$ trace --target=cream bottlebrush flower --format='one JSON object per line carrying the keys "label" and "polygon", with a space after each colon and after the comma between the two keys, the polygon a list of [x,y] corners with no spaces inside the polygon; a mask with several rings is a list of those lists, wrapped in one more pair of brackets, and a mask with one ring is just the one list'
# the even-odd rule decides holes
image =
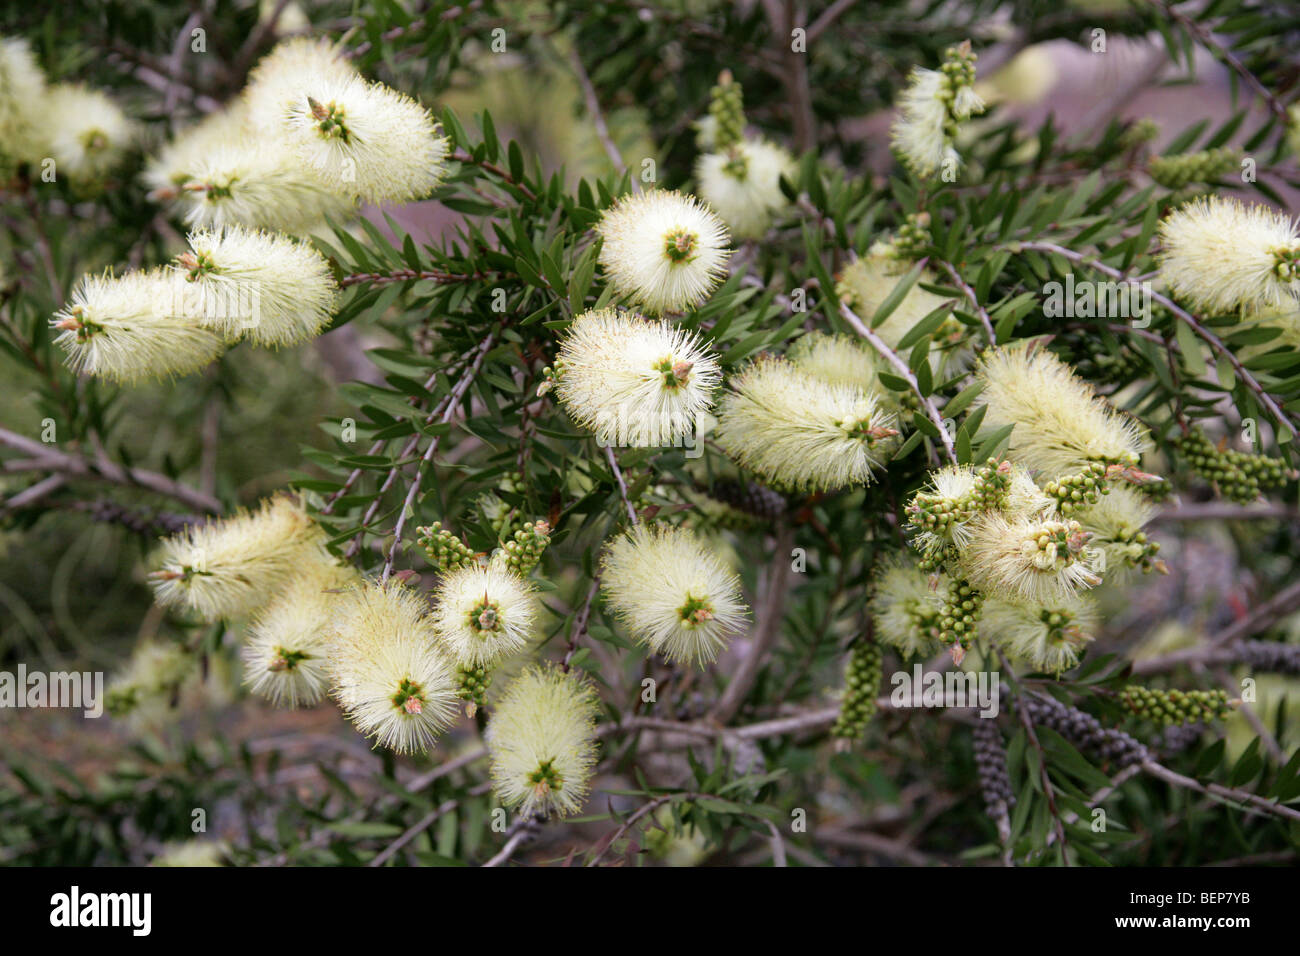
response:
{"label": "cream bottlebrush flower", "polygon": [[198,656],[177,642],[147,641],[134,649],[126,665],[108,684],[105,695],[105,709],[114,718],[126,718],[137,727],[158,726],[180,703],[191,703],[203,688]]}
{"label": "cream bottlebrush flower", "polygon": [[767,357],[758,360],[728,382],[730,390],[720,400],[716,441],[731,458],[776,487],[798,490],[833,490],[870,482],[872,468],[881,467],[897,433],[894,416],[884,410],[873,395],[859,388],[828,384],[784,360]]}
{"label": "cream bottlebrush flower", "polygon": [[992,598],[984,603],[979,624],[979,633],[1004,650],[1012,661],[1025,664],[1037,671],[1059,675],[1078,664],[1078,651],[1094,639],[1093,634],[1099,619],[1095,604],[1089,597],[1083,595],[1044,603],[1037,601],[1018,603]]}
{"label": "cream bottlebrush flower", "polygon": [[179,201],[187,222],[192,226],[219,227],[236,225],[302,235],[321,227],[327,217],[339,222],[354,211],[355,202],[326,188],[324,182],[285,145],[276,141],[243,139],[212,147],[189,164],[188,175],[179,190]]}
{"label": "cream bottlebrush flower", "polygon": [[1106,494],[1080,516],[1079,521],[1091,535],[1090,544],[1101,549],[1105,557],[1104,571],[1110,580],[1122,579],[1136,569],[1165,571],[1163,562],[1155,557],[1160,548],[1157,542],[1150,540],[1143,529],[1155,516],[1158,509],[1146,495],[1124,484],[1114,483]]}
{"label": "cream bottlebrush flower", "polygon": [[[867,323],[913,264],[893,253],[887,243],[877,243],[867,255],[856,259],[842,270],[836,285],[837,296],[854,310]],[[951,301],[920,287],[920,283],[935,283],[938,279],[930,269],[924,269],[918,280],[881,325],[874,330],[886,344],[895,349],[904,337],[920,320]],[[931,351],[931,366],[934,373],[960,374],[968,368],[973,352],[967,344],[967,329],[956,319],[949,315],[932,336],[936,346]]]}
{"label": "cream bottlebrush flower", "polygon": [[895,395],[880,384],[878,374],[884,367],[877,353],[861,344],[861,340],[852,337],[815,332],[801,337],[788,349],[786,357],[794,366],[831,385],[855,387],[873,395],[884,405],[897,408]]}
{"label": "cream bottlebrush flower", "polygon": [[361,734],[398,753],[424,752],[452,722],[459,710],[454,664],[439,643],[423,596],[400,585],[367,584],[351,593],[335,618],[336,635],[330,647],[329,669],[335,698]]}
{"label": "cream bottlebrush flower", "polygon": [[[969,524],[977,514],[971,496],[977,485],[977,470],[969,464],[950,464],[931,473],[926,484],[907,508],[910,523],[916,529],[913,545],[924,554],[933,556],[952,548],[960,548],[968,542],[970,537]],[[938,520],[933,523],[918,521],[919,515],[934,515]]]}
{"label": "cream bottlebrush flower", "polygon": [[333,191],[371,203],[411,201],[429,196],[445,175],[450,143],[426,109],[417,101],[382,84],[355,75],[346,77],[314,76],[304,77],[297,97],[289,101],[281,133],[298,156]]}
{"label": "cream bottlebrush flower", "polygon": [[315,336],[329,323],[337,304],[337,288],[326,259],[310,245],[285,236],[233,226],[222,230],[199,230],[187,237],[192,250],[178,257],[178,267],[187,285],[185,311],[203,325],[232,340],[243,335],[260,345],[270,347],[295,344]]}
{"label": "cream bottlebrush flower", "polygon": [[889,564],[876,579],[870,604],[877,639],[893,647],[906,659],[914,656],[931,657],[944,648],[940,640],[948,581],[945,575],[928,574],[911,565]]}
{"label": "cream bottlebrush flower", "polygon": [[556,396],[575,423],[594,432],[601,444],[640,447],[673,446],[697,430],[700,416],[710,408],[712,393],[722,378],[716,358],[701,342],[699,335],[666,322],[648,320],[636,314],[607,309],[589,311],[576,317],[561,341],[557,361]]}
{"label": "cream bottlebrush flower", "polygon": [[701,305],[726,275],[730,238],[721,218],[694,197],[674,191],[656,190],[641,194],[624,196],[606,211],[595,229],[603,239],[599,259],[615,292],[656,314],[686,310]]}
{"label": "cream bottlebrush flower", "polygon": [[1295,221],[1261,204],[1246,205],[1235,199],[1213,196],[1199,199],[1170,214],[1159,226],[1163,247],[1159,257],[1159,273],[1172,294],[1196,310],[1212,315],[1271,308],[1293,307],[1300,298],[1300,238]]}
{"label": "cream bottlebrush flower", "polygon": [[254,67],[242,96],[249,128],[264,138],[276,135],[283,131],[286,116],[291,106],[310,92],[305,86],[316,81],[344,81],[361,76],[343,55],[339,46],[327,40],[302,37],[282,41]]}
{"label": "cream bottlebrush flower", "polygon": [[241,653],[244,666],[244,681],[253,692],[272,701],[275,705],[293,708],[316,704],[328,690],[327,653],[333,634],[333,619],[345,600],[344,592],[359,583],[359,575],[354,569],[328,563],[310,564],[292,579],[256,617],[248,631]]}
{"label": "cream bottlebrush flower", "polygon": [[28,42],[22,38],[0,38],[0,172],[6,180],[18,164],[40,160],[48,146],[44,135],[43,104],[46,89],[44,76],[31,52]]}
{"label": "cream bottlebrush flower", "polygon": [[700,196],[725,220],[735,238],[748,239],[761,237],[771,225],[774,214],[788,206],[788,201],[780,187],[780,177],[792,175],[795,164],[790,154],[780,147],[761,139],[742,141],[723,153],[710,152],[699,157],[695,170]]}
{"label": "cream bottlebrush flower", "polygon": [[[197,169],[213,153],[245,138],[248,122],[247,106],[243,100],[238,100],[228,108],[209,114],[199,121],[181,131],[149,158],[141,175],[142,180],[149,189],[149,199],[160,202],[175,200],[181,195],[181,188],[194,177]],[[261,149],[274,148],[272,144],[264,142]]]}
{"label": "cream bottlebrush flower", "polygon": [[960,563],[964,576],[972,586],[985,594],[1010,600],[1051,602],[1073,597],[1080,591],[1093,587],[1101,582],[1100,572],[1103,559],[1100,550],[1089,545],[1089,535],[1078,521],[1051,518],[1041,519],[1013,516],[995,511],[983,513],[970,522],[968,539],[961,549]]}
{"label": "cream bottlebrush flower", "polygon": [[230,851],[229,845],[223,841],[194,839],[188,841],[169,843],[165,844],[160,853],[150,861],[149,866],[154,867],[218,867],[226,865],[226,858]]}
{"label": "cream bottlebrush flower", "polygon": [[981,359],[978,373],[985,386],[982,396],[988,407],[984,424],[994,428],[1014,424],[1009,446],[1009,456],[1048,476],[1057,477],[1078,471],[1091,461],[1134,467],[1151,444],[1146,428],[1134,418],[1112,407],[1067,365],[1044,348],[1033,351],[1022,345],[988,351]]}
{"label": "cream bottlebrush flower", "polygon": [[958,126],[984,110],[983,101],[973,88],[975,76],[974,57],[967,43],[949,50],[944,66],[938,71],[915,67],[899,102],[900,113],[891,130],[893,147],[905,164],[919,177],[928,177],[940,171],[954,174],[961,160],[953,144]]}
{"label": "cream bottlebrush flower", "polygon": [[517,574],[500,567],[471,565],[445,574],[440,580],[436,592],[437,605],[433,617],[433,625],[438,635],[459,664],[466,666],[486,666],[527,646],[539,615],[540,605],[533,587]]}
{"label": "cream bottlebrush flower", "polygon": [[521,816],[565,816],[579,810],[585,802],[596,761],[595,722],[599,707],[595,690],[584,677],[550,666],[528,668],[509,684],[493,711],[485,735],[490,757],[490,771],[496,793],[506,807],[517,810]]}
{"label": "cream bottlebrush flower", "polygon": [[158,605],[191,610],[207,621],[247,616],[261,608],[295,575],[329,560],[324,544],[325,536],[298,500],[284,494],[263,501],[254,512],[241,511],[230,517],[194,525],[162,541],[156,569],[149,576]]}
{"label": "cream bottlebrush flower", "polygon": [[132,273],[119,277],[108,275],[82,277],[69,302],[53,316],[52,325],[59,333],[55,341],[64,349],[71,369],[118,382],[132,382],[147,378],[169,378],[190,373],[214,361],[226,347],[223,338],[186,316],[180,307],[185,295],[178,276],[163,269]]}
{"label": "cream bottlebrush flower", "polygon": [[610,542],[602,559],[602,587],[611,610],[636,639],[670,661],[694,662],[702,666],[714,660],[732,635],[743,627],[747,610],[741,598],[739,578],[688,529],[640,525]]}
{"label": "cream bottlebrush flower", "polygon": [[136,134],[136,124],[105,94],[77,84],[61,84],[50,87],[42,105],[42,121],[48,132],[50,149],[59,175],[65,173],[74,183],[97,183],[118,166]]}

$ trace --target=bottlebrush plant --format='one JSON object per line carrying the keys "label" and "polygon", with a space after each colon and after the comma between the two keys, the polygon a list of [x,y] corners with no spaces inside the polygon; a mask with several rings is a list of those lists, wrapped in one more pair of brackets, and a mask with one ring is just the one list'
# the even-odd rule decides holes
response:
{"label": "bottlebrush plant", "polygon": [[[1295,430],[1300,426],[1300,233],[1286,206],[1300,188],[1295,20],[1259,3],[599,3],[218,3],[197,7],[117,2],[69,16],[19,11],[0,37],[0,570],[0,706],[15,708],[0,775],[0,860],[29,863],[816,865],[820,864],[1119,865],[1294,862],[1300,830],[1300,598]],[[1091,121],[1025,118],[1016,97],[1048,97],[1056,58],[1112,55],[1143,49],[1138,87],[1093,95]],[[121,757],[105,777],[61,733],[74,711],[11,678],[23,672],[107,674],[102,711],[77,733]],[[1223,78],[1224,114],[1134,118],[1122,110],[1145,84]]]}

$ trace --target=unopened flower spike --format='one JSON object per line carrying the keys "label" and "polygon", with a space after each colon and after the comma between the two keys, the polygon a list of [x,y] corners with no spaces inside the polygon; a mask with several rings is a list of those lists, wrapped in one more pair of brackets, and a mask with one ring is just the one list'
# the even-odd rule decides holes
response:
{"label": "unopened flower spike", "polygon": [[610,608],[635,639],[669,660],[703,665],[713,661],[731,637],[743,627],[747,610],[741,598],[739,578],[693,533],[685,528],[639,525],[608,543],[603,557],[601,586]]}
{"label": "unopened flower spike", "polygon": [[478,562],[474,551],[458,537],[448,530],[442,527],[441,522],[435,521],[430,525],[416,529],[418,543],[424,551],[427,559],[434,568],[444,572],[475,566]]}
{"label": "unopened flower spike", "polygon": [[845,669],[845,684],[839,714],[830,731],[832,737],[837,738],[837,749],[844,750],[853,741],[862,737],[871,718],[879,706],[877,699],[883,674],[883,656],[880,646],[873,641],[858,640],[850,651]]}
{"label": "unopened flower spike", "polygon": [[550,528],[548,522],[542,519],[525,523],[522,528],[515,531],[513,537],[503,545],[501,549],[493,555],[493,561],[518,576],[525,577],[535,568],[550,541]]}
{"label": "unopened flower spike", "polygon": [[666,321],[647,320],[638,314],[608,310],[592,310],[576,317],[561,340],[556,366],[564,371],[551,379],[557,399],[575,422],[593,432],[603,445],[649,447],[680,445],[698,431],[700,418],[712,406],[712,394],[722,377],[716,356],[705,346],[697,333],[686,331]]}
{"label": "unopened flower spike", "polygon": [[350,592],[333,620],[336,636],[330,646],[329,669],[334,697],[360,733],[399,753],[426,752],[455,719],[458,698],[454,662],[438,640],[422,595],[400,584],[367,583]]}
{"label": "unopened flower spike", "polygon": [[726,265],[731,253],[727,228],[715,212],[694,197],[674,191],[655,190],[623,197],[606,211],[595,228],[602,240],[599,258],[614,291],[653,314],[678,312],[701,305],[726,276]]}
{"label": "unopened flower spike", "polygon": [[599,702],[592,684],[576,671],[567,673],[552,665],[527,668],[508,685],[494,708],[485,735],[490,758],[490,772],[496,793],[503,805],[523,816],[564,816],[577,812],[585,803],[596,761],[597,746],[595,724]]}

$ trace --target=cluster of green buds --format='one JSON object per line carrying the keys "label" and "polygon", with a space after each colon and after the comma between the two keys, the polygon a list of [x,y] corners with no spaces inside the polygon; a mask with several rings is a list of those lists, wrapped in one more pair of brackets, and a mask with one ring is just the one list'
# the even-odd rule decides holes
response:
{"label": "cluster of green buds", "polygon": [[486,693],[491,681],[490,671],[484,666],[466,666],[462,665],[457,667],[457,693],[460,698],[468,702],[466,709],[467,715],[472,718],[480,707],[485,706]]}
{"label": "cluster of green buds", "polygon": [[1236,170],[1241,158],[1240,152],[1229,147],[1221,147],[1188,154],[1152,157],[1148,163],[1148,172],[1157,183],[1169,189],[1180,189],[1192,183],[1212,183]]}
{"label": "cluster of green buds", "polygon": [[540,398],[553,390],[563,373],[565,364],[563,360],[557,358],[552,365],[543,368],[542,373],[543,381],[538,385],[537,394]]}
{"label": "cluster of green buds", "polygon": [[1110,546],[1106,549],[1112,553],[1118,552],[1126,566],[1140,569],[1143,574],[1147,574],[1154,570],[1162,574],[1169,574],[1168,568],[1163,560],[1157,557],[1160,550],[1160,543],[1150,539],[1145,532],[1124,522],[1119,524],[1117,529],[1110,534]]}
{"label": "cluster of green buds", "polygon": [[1133,150],[1153,141],[1159,136],[1160,130],[1159,124],[1154,120],[1148,117],[1137,120],[1132,123],[1124,130],[1119,139],[1120,148],[1125,151]]}
{"label": "cluster of green buds", "polygon": [[1293,282],[1300,278],[1300,245],[1294,245],[1286,247],[1274,249],[1273,253],[1275,261],[1274,270],[1279,279],[1288,283]]}
{"label": "cluster of green buds", "polygon": [[925,645],[933,641],[941,641],[944,633],[943,624],[945,614],[931,603],[908,599],[903,606],[904,612],[914,633],[919,636],[920,644]]}
{"label": "cluster of green buds", "polygon": [[724,70],[719,76],[717,84],[712,88],[709,109],[709,114],[715,122],[714,137],[714,148],[718,153],[727,150],[741,142],[743,136],[745,121],[743,106],[743,91],[741,85],[737,83],[729,70]]}
{"label": "cluster of green buds", "polygon": [[1113,384],[1131,380],[1138,371],[1146,366],[1146,359],[1131,348],[1099,349],[1087,333],[1077,330],[1068,330],[1057,335],[1053,341],[1054,348],[1064,361],[1073,366],[1080,377],[1097,384]]}
{"label": "cluster of green buds", "polygon": [[1012,477],[1012,467],[1009,461],[988,461],[976,470],[976,482],[967,495],[969,509],[984,511],[1001,510],[1007,506]]}
{"label": "cluster of green buds", "polygon": [[541,519],[525,523],[522,528],[515,531],[513,538],[504,544],[500,553],[501,559],[506,567],[520,576],[526,576],[536,567],[544,551],[550,542],[550,528],[547,522]]}
{"label": "cluster of green buds", "polygon": [[1214,445],[1203,432],[1193,429],[1184,435],[1176,436],[1171,442],[1172,447],[1184,457],[1194,472],[1214,485],[1222,496],[1242,504],[1252,503],[1260,497],[1262,490],[1281,487],[1289,479],[1296,477],[1296,473],[1279,460],[1263,455],[1244,453]]}
{"label": "cluster of green buds", "polygon": [[931,242],[930,222],[931,218],[928,212],[910,213],[896,231],[890,244],[891,253],[899,259],[914,260],[919,259]]}
{"label": "cluster of green buds", "polygon": [[950,649],[955,665],[960,663],[975,636],[984,600],[983,594],[963,578],[952,578],[949,582],[940,621],[940,641]]}
{"label": "cluster of green buds", "polygon": [[879,645],[868,641],[860,641],[853,646],[848,659],[845,672],[845,687],[839,714],[831,729],[831,735],[845,742],[860,739],[877,708],[877,698],[883,674],[883,655]]}
{"label": "cluster of green buds", "polygon": [[1030,559],[1033,564],[1042,570],[1058,572],[1073,563],[1083,551],[1091,535],[1076,521],[1071,519],[1062,521],[1052,520],[1042,522],[1038,527],[1035,535],[1022,542],[1022,550]]}
{"label": "cluster of green buds", "polygon": [[1120,696],[1123,703],[1136,716],[1165,726],[1204,723],[1228,717],[1237,702],[1229,700],[1226,691],[1220,689],[1187,691],[1155,689],[1130,684],[1123,689]]}
{"label": "cluster of green buds", "polygon": [[1107,466],[1100,462],[1090,462],[1080,472],[1050,481],[1043,488],[1045,494],[1056,499],[1058,513],[1066,516],[1096,504],[1101,496],[1110,493],[1106,480]]}
{"label": "cluster of green buds", "polygon": [[948,48],[945,52],[945,58],[940,70],[945,79],[944,87],[939,96],[948,104],[949,113],[957,120],[969,119],[969,113],[962,110],[958,103],[960,90],[974,86],[976,78],[976,55],[973,51],[970,41],[966,40],[959,44]]}
{"label": "cluster of green buds", "polygon": [[440,522],[435,521],[430,526],[417,528],[418,543],[424,551],[429,562],[438,570],[443,572],[471,566],[477,563],[475,553],[460,539],[442,527]]}
{"label": "cluster of green buds", "polygon": [[[935,540],[949,540],[954,529],[970,518],[973,512],[966,497],[954,498],[926,492],[919,492],[913,496],[906,509],[908,524],[914,533],[933,536]],[[922,570],[937,570],[932,565]]]}
{"label": "cluster of green buds", "polygon": [[119,718],[127,716],[140,705],[141,688],[135,685],[125,685],[117,687],[111,687],[106,690],[104,703],[105,709],[111,717]]}

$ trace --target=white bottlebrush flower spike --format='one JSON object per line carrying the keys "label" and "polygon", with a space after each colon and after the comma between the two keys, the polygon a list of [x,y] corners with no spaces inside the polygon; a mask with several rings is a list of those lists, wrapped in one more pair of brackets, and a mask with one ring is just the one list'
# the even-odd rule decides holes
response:
{"label": "white bottlebrush flower spike", "polygon": [[1059,675],[1078,664],[1078,651],[1092,640],[1098,621],[1098,614],[1094,603],[1087,595],[1050,601],[1010,602],[993,597],[984,603],[979,626],[980,633],[1002,649],[1013,662],[1022,663],[1037,671]]}
{"label": "white bottlebrush flower spike", "polygon": [[854,387],[873,394],[882,401],[889,401],[890,394],[879,382],[878,375],[884,366],[874,351],[861,344],[861,340],[847,336],[816,332],[801,336],[790,348],[786,357],[796,367],[831,385]]}
{"label": "white bottlebrush flower spike", "polygon": [[22,38],[0,38],[0,176],[7,179],[19,163],[39,161],[48,147],[46,140],[42,106],[46,90],[45,79],[26,40]]}
{"label": "white bottlebrush flower spike", "polygon": [[412,98],[386,86],[354,75],[345,77],[305,76],[297,96],[288,103],[281,133],[299,158],[333,191],[368,202],[406,202],[424,198],[434,190],[444,176],[450,144],[426,109]]}
{"label": "white bottlebrush flower spike", "polygon": [[282,41],[260,61],[250,73],[248,82],[241,99],[250,129],[264,139],[282,133],[288,110],[307,92],[305,85],[314,82],[343,81],[360,76],[355,68],[343,57],[341,48],[327,40],[301,37]]}
{"label": "white bottlebrush flower spike", "polygon": [[[836,295],[867,323],[912,267],[913,263],[895,254],[890,244],[878,241],[869,253],[850,262],[840,273],[836,286]],[[922,283],[938,283],[938,278],[928,267],[884,321],[873,331],[894,350],[906,334],[923,319],[941,307],[950,306],[950,300],[921,288]],[[930,351],[930,364],[934,374],[957,375],[966,370],[973,356],[967,329],[950,314],[932,334],[933,347]]]}
{"label": "white bottlebrush flower spike", "polygon": [[557,362],[556,396],[575,423],[594,432],[602,445],[652,447],[676,445],[698,430],[700,418],[712,405],[712,393],[722,378],[716,357],[701,342],[698,335],[667,322],[648,320],[639,315],[606,309],[586,312],[576,317],[561,341]]}
{"label": "white bottlebrush flower spike", "polygon": [[66,352],[68,365],[75,371],[119,382],[169,378],[190,373],[214,361],[226,347],[223,338],[182,313],[185,296],[183,281],[177,274],[162,269],[116,276],[83,276],[67,304],[55,314],[51,324],[59,333],[55,340]]}
{"label": "white bottlebrush flower spike", "polygon": [[928,574],[911,565],[889,564],[876,576],[870,606],[877,639],[895,648],[904,658],[935,656],[944,646],[940,643],[941,623],[948,584],[946,576],[939,574]]}
{"label": "white bottlebrush flower spike", "polygon": [[787,207],[789,203],[780,187],[780,177],[792,175],[795,164],[788,152],[776,145],[760,139],[742,141],[725,151],[704,154],[698,159],[695,170],[700,195],[728,225],[733,236],[739,239],[760,238],[771,225],[774,214]]}
{"label": "white bottlebrush flower spike", "polygon": [[1101,582],[1100,572],[1103,559],[1100,550],[1089,545],[1089,535],[1078,521],[1051,518],[1040,519],[1012,516],[996,511],[983,513],[970,523],[968,539],[961,551],[960,564],[965,577],[976,588],[985,594],[1019,602],[1030,601],[1051,602],[1066,599]]}
{"label": "white bottlebrush flower spike", "polygon": [[1245,204],[1233,198],[1210,197],[1199,199],[1171,213],[1159,226],[1162,245],[1158,272],[1172,294],[1193,309],[1211,315],[1295,306],[1300,298],[1300,240],[1294,220],[1261,204]]}
{"label": "white bottlebrush flower spike", "polygon": [[59,84],[49,88],[41,107],[42,123],[48,131],[50,150],[59,175],[66,174],[75,184],[97,184],[118,166],[136,134],[136,126],[106,94],[75,84]]}
{"label": "white bottlebrush flower spike", "polygon": [[436,609],[432,618],[436,632],[457,663],[463,666],[486,666],[527,646],[539,616],[540,606],[533,587],[518,575],[504,568],[473,566],[447,572],[440,580],[436,592]]}
{"label": "white bottlebrush flower spike", "polygon": [[241,652],[244,668],[244,681],[255,694],[267,698],[277,705],[293,708],[316,704],[328,690],[327,658],[336,613],[344,600],[344,591],[360,583],[356,570],[328,563],[306,564],[256,617],[248,631]]}
{"label": "white bottlebrush flower spike", "polygon": [[244,335],[257,344],[270,347],[295,344],[317,335],[330,320],[336,307],[337,288],[325,258],[311,246],[285,236],[231,226],[223,230],[200,230],[188,236],[191,251],[177,258],[186,286],[186,314],[193,315],[199,323],[232,340]]}
{"label": "white bottlebrush flower spike", "polygon": [[727,228],[715,213],[692,196],[673,191],[654,190],[643,194],[624,196],[606,211],[595,229],[603,239],[599,259],[615,291],[654,314],[681,311],[701,305],[724,278],[730,252]]}
{"label": "white bottlebrush flower spike", "polygon": [[928,177],[942,171],[946,177],[954,176],[961,160],[953,144],[958,126],[984,110],[983,101],[973,88],[975,75],[974,58],[967,43],[948,51],[947,60],[940,71],[915,68],[899,102],[899,115],[892,128],[892,144],[899,157],[917,176]]}
{"label": "white bottlebrush flower spike", "polygon": [[336,634],[330,646],[329,670],[335,698],[362,735],[375,738],[376,744],[400,753],[425,752],[454,720],[459,708],[453,662],[438,642],[424,597],[400,585],[367,584],[348,594],[334,621]]}
{"label": "white bottlebrush flower spike", "polygon": [[[238,143],[245,138],[248,123],[247,108],[242,98],[225,109],[211,113],[181,131],[148,159],[141,177],[149,189],[149,198],[161,202],[173,201],[180,196],[182,187],[194,177],[197,169],[213,152]],[[263,148],[271,147],[270,143],[263,142]]]}
{"label": "white bottlebrush flower spike", "polygon": [[155,569],[149,576],[158,604],[190,611],[209,622],[250,615],[266,605],[272,596],[297,574],[330,560],[324,546],[325,536],[298,501],[284,494],[264,501],[257,510],[197,524],[162,541]]}
{"label": "white bottlebrush flower spike", "polygon": [[323,226],[327,217],[340,222],[354,210],[354,201],[326,188],[325,183],[284,144],[274,140],[247,138],[208,147],[202,154],[187,161],[186,178],[175,192],[188,224],[201,227],[240,226],[272,230],[301,236]]}
{"label": "white bottlebrush flower spike", "polygon": [[1090,543],[1102,550],[1105,556],[1105,572],[1109,580],[1122,579],[1148,559],[1158,568],[1163,568],[1162,564],[1153,561],[1158,546],[1148,540],[1144,527],[1156,516],[1158,509],[1148,496],[1126,485],[1115,483],[1108,493],[1083,512],[1078,520],[1092,536]]}
{"label": "white bottlebrush flower spike", "polygon": [[494,708],[485,734],[490,757],[490,772],[496,793],[504,805],[524,817],[557,815],[562,817],[578,811],[585,802],[596,761],[595,720],[599,709],[595,690],[585,678],[550,666],[528,668],[510,683]]}
{"label": "white bottlebrush flower spike", "polygon": [[689,529],[640,525],[609,543],[602,561],[602,588],[613,613],[636,639],[667,659],[703,665],[714,660],[730,638],[743,627],[747,610],[741,598],[739,578]]}
{"label": "white bottlebrush flower spike", "polygon": [[847,385],[832,385],[805,372],[786,360],[762,357],[728,382],[729,389],[719,403],[716,441],[731,458],[773,486],[797,490],[832,490],[870,482],[872,469],[883,466],[897,434],[893,415],[885,411],[873,394]]}
{"label": "white bottlebrush flower spike", "polygon": [[981,359],[978,373],[985,386],[982,396],[988,408],[983,424],[991,429],[1013,424],[1008,456],[1047,476],[1057,477],[1078,471],[1091,461],[1134,467],[1151,444],[1145,427],[1134,418],[1114,408],[1068,366],[1046,349],[1031,350],[1020,345],[988,351]]}

